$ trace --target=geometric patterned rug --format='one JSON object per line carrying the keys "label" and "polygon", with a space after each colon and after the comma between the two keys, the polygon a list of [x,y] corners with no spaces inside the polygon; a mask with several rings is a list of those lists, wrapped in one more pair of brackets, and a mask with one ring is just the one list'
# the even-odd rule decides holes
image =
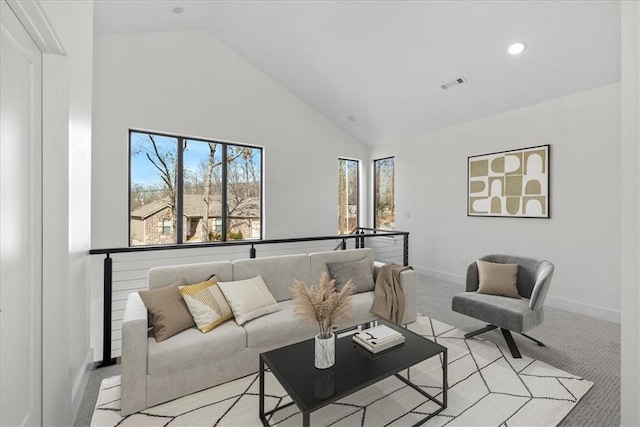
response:
{"label": "geometric patterned rug", "polygon": [[[410,329],[448,348],[448,374],[449,388],[447,409],[428,421],[426,426],[556,426],[589,390],[593,383],[523,355],[522,359],[514,359],[500,339],[497,344],[478,337],[467,340],[463,337],[464,332],[436,320],[420,315]],[[120,416],[120,375],[103,380],[91,423],[92,426],[262,426],[258,416],[258,374],[256,373],[150,408],[124,418]],[[310,422],[315,426],[364,426],[411,425],[437,409],[435,405],[395,377],[390,377],[312,413]],[[436,397],[440,399],[442,375],[440,360],[433,358],[410,369],[411,381]],[[271,374],[267,372],[265,387],[265,411],[290,403],[290,399]],[[301,415],[293,405],[274,414],[269,420],[271,426],[298,426],[302,424]]]}

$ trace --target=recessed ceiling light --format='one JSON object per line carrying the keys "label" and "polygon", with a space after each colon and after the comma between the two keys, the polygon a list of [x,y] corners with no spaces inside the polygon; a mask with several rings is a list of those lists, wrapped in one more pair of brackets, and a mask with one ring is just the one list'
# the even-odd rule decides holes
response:
{"label": "recessed ceiling light", "polygon": [[182,7],[174,7],[172,10],[173,13],[176,14],[180,14],[184,12],[184,8]]}
{"label": "recessed ceiling light", "polygon": [[522,43],[515,43],[511,45],[510,45],[508,49],[509,54],[513,55],[517,55],[523,52],[526,46]]}

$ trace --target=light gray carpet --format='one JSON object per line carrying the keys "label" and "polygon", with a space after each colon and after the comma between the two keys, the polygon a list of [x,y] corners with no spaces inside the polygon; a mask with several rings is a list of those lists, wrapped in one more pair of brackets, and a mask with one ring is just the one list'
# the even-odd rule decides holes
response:
{"label": "light gray carpet", "polygon": [[[497,344],[481,339],[466,340],[462,330],[419,314],[417,321],[407,327],[414,332],[447,347],[448,407],[440,412],[440,406],[394,376],[389,377],[319,409],[311,414],[311,423],[315,426],[356,426],[369,427],[413,425],[431,415],[428,426],[538,426],[543,427],[556,426],[590,389],[594,383],[523,355],[521,359],[514,359],[504,344]],[[235,427],[261,427],[262,423],[258,417],[259,397],[258,373],[149,408],[124,418],[120,417],[121,399],[120,375],[103,381],[96,409],[91,424],[95,427],[113,427],[133,425],[137,427],[168,425],[196,427],[224,426]],[[297,406],[288,406],[292,399],[270,371],[265,376],[265,411],[280,408],[274,415],[267,416],[268,424],[275,427],[296,427],[302,424],[302,416]],[[411,367],[410,380],[421,390],[439,400],[444,398],[442,392],[442,358],[433,357]],[[307,383],[308,391],[328,396],[336,392],[337,371],[329,370],[315,370],[315,379]],[[353,357],[368,358],[354,350]],[[351,343],[351,336],[342,338]]]}
{"label": "light gray carpet", "polygon": [[[552,308],[545,307],[545,322],[528,334],[544,343],[547,347],[540,347],[526,338],[513,334],[521,353],[563,370],[588,379],[595,384],[560,425],[565,426],[590,426],[599,427],[620,425],[620,325]],[[430,278],[419,276],[418,299],[419,312],[469,332],[484,327],[485,323],[452,311],[451,300],[454,295],[465,290],[463,286]],[[498,329],[481,335],[485,339],[499,342],[504,340]]]}
{"label": "light gray carpet", "polygon": [[120,375],[121,371],[120,365],[111,366],[95,369],[92,371],[80,406],[76,415],[73,425],[75,427],[85,427],[90,425],[91,420],[95,406],[102,381],[102,380],[116,375]]}
{"label": "light gray carpet", "polygon": [[[620,422],[620,325],[547,307],[545,324],[530,332],[532,336],[544,342],[548,347],[539,347],[534,343],[515,334],[515,340],[523,354],[590,380],[595,384],[569,415],[562,421],[561,426],[618,426]],[[418,311],[433,318],[467,331],[471,331],[483,327],[484,323],[451,311],[451,300],[454,295],[463,291],[463,287],[458,285],[425,277],[419,275],[418,300]],[[100,384],[103,379],[120,374],[120,366],[115,366],[93,370],[82,403],[73,426],[89,426]],[[504,339],[498,330],[483,334],[483,338],[497,342]]]}

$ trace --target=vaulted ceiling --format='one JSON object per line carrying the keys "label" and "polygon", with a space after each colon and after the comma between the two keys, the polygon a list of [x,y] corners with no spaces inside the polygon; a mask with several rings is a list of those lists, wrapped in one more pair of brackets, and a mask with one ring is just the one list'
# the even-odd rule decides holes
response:
{"label": "vaulted ceiling", "polygon": [[[406,138],[619,81],[620,77],[620,5],[617,1],[256,1],[143,1],[97,0],[95,4],[95,34],[192,30],[205,30],[367,146],[401,141]],[[506,48],[514,42],[523,42],[527,49],[518,56],[509,55]],[[444,90],[440,86],[462,76],[467,83]],[[183,13],[175,13],[174,8],[181,8]]]}

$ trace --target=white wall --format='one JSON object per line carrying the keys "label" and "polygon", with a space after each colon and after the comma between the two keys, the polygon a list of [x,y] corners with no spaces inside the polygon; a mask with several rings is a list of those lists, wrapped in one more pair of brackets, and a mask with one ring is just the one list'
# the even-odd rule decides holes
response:
{"label": "white wall", "polygon": [[94,50],[93,193],[93,244],[94,248],[128,246],[128,214],[127,133],[130,128],[150,130],[264,146],[265,220],[266,238],[333,234],[337,229],[337,156],[363,159],[368,154],[364,147],[267,76],[231,51],[206,32],[195,31],[128,35],[96,36]]}
{"label": "white wall", "polygon": [[[144,34],[95,36],[94,44],[93,135],[92,168],[92,248],[128,247],[128,130],[134,128],[264,146],[265,239],[336,234],[337,228],[338,156],[366,160],[369,155],[365,147],[206,32],[194,31]],[[97,359],[101,358],[102,297],[101,256],[92,258],[92,343]]]}
{"label": "white wall", "polygon": [[81,401],[92,364],[92,352],[89,347],[89,274],[90,224],[91,218],[90,193],[91,171],[90,166],[91,132],[93,22],[93,2],[50,1],[41,3],[45,13],[66,54],[62,56],[46,54],[43,58],[43,147],[44,212],[43,265],[43,419],[45,425],[70,425]]}
{"label": "white wall", "polygon": [[[615,84],[434,132],[396,145],[392,144],[374,150],[374,158],[395,155],[396,173],[396,228],[410,232],[410,263],[422,273],[463,284],[466,267],[461,260],[469,262],[484,254],[505,253],[548,259],[555,264],[556,269],[548,300],[550,305],[613,321],[619,322],[620,310],[620,85]],[[467,156],[539,145],[550,144],[551,219],[539,219],[466,217]]]}
{"label": "white wall", "polygon": [[621,273],[622,295],[621,360],[621,426],[636,426],[640,425],[640,342],[640,284],[639,280],[640,250],[640,211],[639,207],[640,193],[640,175],[638,171],[640,164],[640,4],[636,2],[622,2],[622,106],[621,187],[622,191],[621,210]]}

